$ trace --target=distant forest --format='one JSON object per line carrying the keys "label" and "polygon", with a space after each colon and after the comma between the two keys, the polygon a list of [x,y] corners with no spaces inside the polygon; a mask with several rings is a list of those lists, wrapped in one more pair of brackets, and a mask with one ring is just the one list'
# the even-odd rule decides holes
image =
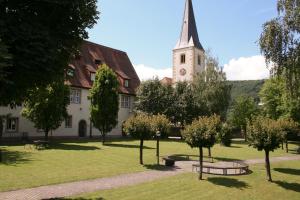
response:
{"label": "distant forest", "polygon": [[261,88],[265,81],[266,80],[248,80],[246,81],[230,81],[228,82],[232,85],[231,96],[231,102],[233,103],[237,97],[243,95],[253,97],[256,102],[259,103],[259,98],[258,94]]}

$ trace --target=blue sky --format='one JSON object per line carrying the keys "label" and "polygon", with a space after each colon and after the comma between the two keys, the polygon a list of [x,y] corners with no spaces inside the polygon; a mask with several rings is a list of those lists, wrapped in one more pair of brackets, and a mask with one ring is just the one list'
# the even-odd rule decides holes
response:
{"label": "blue sky", "polygon": [[[134,65],[142,65],[156,69],[164,69],[172,67],[172,50],[179,38],[182,21],[185,0],[98,0],[98,8],[101,13],[100,18],[97,24],[93,29],[89,31],[90,40],[97,43],[126,51]],[[228,65],[234,58],[237,62],[241,58],[249,58],[260,55],[259,47],[257,43],[262,29],[262,24],[277,15],[276,8],[276,0],[193,0],[194,9],[198,30],[199,37],[204,48],[210,48],[215,56],[218,56],[221,66]]]}

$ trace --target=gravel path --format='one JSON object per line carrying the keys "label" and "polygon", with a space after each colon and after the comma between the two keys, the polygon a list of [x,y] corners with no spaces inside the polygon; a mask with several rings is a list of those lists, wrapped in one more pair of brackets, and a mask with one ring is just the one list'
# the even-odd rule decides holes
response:
{"label": "gravel path", "polygon": [[[118,188],[118,187],[134,185],[159,179],[166,177],[173,176],[182,173],[187,172],[191,172],[192,164],[197,161],[176,161],[176,167],[160,171],[158,170],[154,170],[136,173],[126,174],[121,175],[112,177],[90,180],[67,183],[60,184],[56,185],[51,185],[19,190],[15,191],[4,192],[0,193],[0,200],[35,200],[48,199],[58,197],[63,197],[76,195],[108,189]],[[294,160],[300,160],[300,155],[295,156],[277,157],[271,158],[271,162],[276,162]],[[253,159],[242,161],[245,163],[250,164],[255,164],[264,163],[264,159]]]}

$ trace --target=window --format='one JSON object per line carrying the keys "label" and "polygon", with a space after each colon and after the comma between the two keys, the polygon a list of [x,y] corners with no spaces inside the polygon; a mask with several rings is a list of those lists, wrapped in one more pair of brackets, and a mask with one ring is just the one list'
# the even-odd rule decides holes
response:
{"label": "window", "polygon": [[201,65],[201,57],[202,56],[198,55],[198,65]]}
{"label": "window", "polygon": [[65,118],[65,128],[72,128],[72,116],[69,116]]}
{"label": "window", "polygon": [[81,103],[81,91],[78,89],[71,89],[70,92],[70,103],[79,104]]}
{"label": "window", "polygon": [[102,64],[102,61],[99,59],[95,59],[95,64],[98,65]]}
{"label": "window", "polygon": [[74,69],[67,69],[67,76],[72,77],[74,76]]}
{"label": "window", "polygon": [[124,87],[128,88],[129,86],[129,80],[125,80],[124,83]]}
{"label": "window", "polygon": [[90,73],[90,78],[93,83],[95,80],[95,73],[93,72]]}
{"label": "window", "polygon": [[185,64],[185,58],[186,60],[185,54],[181,54],[181,56],[180,60],[181,64]]}
{"label": "window", "polygon": [[7,119],[6,130],[9,132],[17,132],[18,124],[18,118],[9,118]]}
{"label": "window", "polygon": [[121,98],[121,107],[124,108],[130,108],[130,96],[122,95]]}

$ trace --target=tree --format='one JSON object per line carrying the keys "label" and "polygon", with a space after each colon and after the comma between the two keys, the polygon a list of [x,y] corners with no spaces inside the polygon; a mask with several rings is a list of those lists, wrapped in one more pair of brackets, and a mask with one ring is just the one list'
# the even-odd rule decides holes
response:
{"label": "tree", "polygon": [[161,83],[158,78],[155,78],[155,79],[142,82],[137,91],[137,93],[136,110],[150,114],[154,114],[155,115],[160,114],[171,115],[171,113],[170,109],[172,105],[173,88],[170,86],[161,84]]}
{"label": "tree", "polygon": [[158,131],[160,132],[162,138],[166,138],[167,137],[170,130],[170,126],[171,122],[169,120],[165,115],[159,114],[158,115],[154,115],[150,116],[150,121],[152,133],[153,131],[154,133]]}
{"label": "tree", "polygon": [[295,120],[282,118],[278,120],[279,125],[281,129],[282,145],[282,149],[283,147],[283,143],[287,144],[286,145],[286,151],[288,154],[288,138],[292,135],[296,135],[298,131],[299,124],[294,121]]}
{"label": "tree", "polygon": [[220,70],[219,64],[217,59],[212,56],[208,51],[206,58],[206,69],[195,77],[193,84],[194,88],[194,92],[196,100],[198,103],[200,108],[202,108],[204,115],[209,116],[215,114],[220,115],[223,121],[226,117],[227,110],[229,106],[231,94],[231,86],[226,80],[226,74]]}
{"label": "tree", "polygon": [[154,135],[154,134],[151,128],[151,124],[149,123],[151,119],[148,114],[143,113],[139,113],[138,115],[132,116],[126,120],[123,127],[124,131],[127,135],[131,135],[132,137],[140,140],[140,148],[139,146],[140,152],[140,164],[143,165],[143,148],[144,140],[149,139]]}
{"label": "tree", "polygon": [[10,66],[11,66],[11,62],[12,56],[9,54],[7,46],[2,42],[1,37],[0,40],[0,83],[3,82],[7,82],[7,71]]}
{"label": "tree", "polygon": [[221,145],[223,145],[227,147],[229,147],[231,145],[232,133],[232,129],[227,123],[223,123],[221,129],[221,130],[218,135],[218,139]]}
{"label": "tree", "polygon": [[28,97],[24,103],[24,106],[22,110],[22,115],[34,123],[35,128],[43,130],[45,134],[45,140],[48,140],[48,135],[49,131],[57,129],[61,125],[62,121],[66,118],[68,114],[67,111],[67,107],[70,103],[69,98],[70,93],[69,86],[65,85],[63,80],[57,81],[50,84],[46,87],[38,87],[34,89],[30,90]]}
{"label": "tree", "polygon": [[21,104],[27,96],[28,91],[40,87],[45,87],[60,78],[60,75],[68,65],[69,60],[75,55],[82,41],[88,38],[87,28],[92,28],[98,18],[96,0],[26,0],[22,1],[16,0],[0,0],[0,38],[11,58],[11,66],[1,69],[5,75],[5,80],[0,80],[0,105],[15,104]]}
{"label": "tree", "polygon": [[94,125],[100,132],[102,136],[102,141],[105,145],[105,138],[106,134],[112,130],[116,126],[118,122],[119,100],[119,96],[118,91],[119,83],[116,75],[113,70],[109,68],[106,64],[102,64],[99,68],[96,73],[95,81],[90,91],[90,95],[91,103],[90,107],[91,117],[92,122]]}
{"label": "tree", "polygon": [[280,77],[274,77],[266,81],[261,90],[259,94],[261,98],[262,106],[264,114],[269,117],[273,119],[286,118],[290,118],[294,120],[295,121],[300,122],[300,102],[296,99],[298,98],[291,98],[288,91],[286,89],[286,84],[283,78],[279,76]]}
{"label": "tree", "polygon": [[243,131],[246,140],[246,131],[247,121],[249,120],[251,121],[254,116],[258,114],[258,110],[257,106],[252,97],[243,96],[239,96],[241,97],[238,97],[235,103],[234,103],[232,111],[231,111],[229,119],[231,124],[236,128],[242,129],[240,130]]}
{"label": "tree", "polygon": [[299,20],[300,12],[300,7],[299,0],[278,0],[277,7],[278,13],[277,17],[265,23],[263,27],[263,31],[260,38],[260,48],[266,59],[267,63],[272,65],[272,74],[280,75],[284,75],[287,86],[292,97],[297,97],[299,102],[300,92],[300,24]]}
{"label": "tree", "polygon": [[175,122],[179,122],[183,126],[187,124],[190,124],[193,120],[197,118],[204,113],[202,110],[203,107],[198,106],[202,103],[197,102],[192,85],[187,82],[177,82],[174,91],[174,101],[172,106],[173,108],[173,117]]}
{"label": "tree", "polygon": [[285,89],[285,85],[284,80],[279,77],[277,78],[272,78],[266,81],[260,91],[259,94],[262,104],[262,108],[265,115],[270,118],[275,120],[283,116],[286,111],[284,104]]}
{"label": "tree", "polygon": [[198,119],[193,121],[191,125],[186,126],[184,132],[183,130],[182,135],[186,143],[192,148],[199,148],[199,166],[200,164],[199,180],[203,179],[202,178],[203,160],[203,147],[208,148],[212,147],[214,144],[216,140],[216,135],[218,134],[218,130],[220,130],[220,117],[216,115],[214,115],[210,117],[201,117]]}
{"label": "tree", "polygon": [[252,122],[248,121],[247,126],[247,140],[250,146],[254,146],[252,147],[255,148],[259,151],[260,151],[264,150],[265,154],[265,163],[267,174],[267,180],[271,182],[272,182],[271,172],[270,170],[269,151],[273,151],[279,147],[282,139],[281,132],[281,128],[279,124],[276,120],[272,120],[272,119],[259,116],[255,118],[251,121]]}

